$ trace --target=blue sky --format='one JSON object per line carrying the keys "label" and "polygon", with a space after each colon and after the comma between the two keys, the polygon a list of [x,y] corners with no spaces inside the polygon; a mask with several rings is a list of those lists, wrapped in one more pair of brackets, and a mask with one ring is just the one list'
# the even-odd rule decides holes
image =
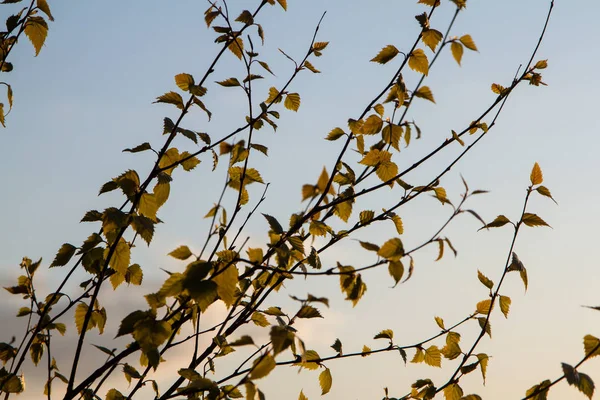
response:
{"label": "blue sky", "polygon": [[[16,70],[4,76],[15,91],[15,106],[0,137],[3,154],[0,175],[4,187],[0,215],[0,266],[2,286],[11,285],[23,255],[49,263],[62,242],[80,243],[93,227],[78,222],[87,210],[121,204],[119,195],[96,196],[101,184],[131,167],[143,174],[153,160],[150,153],[131,155],[120,151],[145,141],[161,143],[162,118],[177,116],[175,108],[151,103],[160,94],[175,89],[173,75],[183,72],[201,74],[218,51],[203,21],[204,2],[181,0],[177,2],[49,2],[57,22],[51,23],[48,39],[38,58],[24,38],[10,56]],[[600,6],[594,1],[557,1],[547,35],[536,59],[550,59],[543,76],[549,87],[520,87],[508,103],[494,130],[441,182],[452,198],[459,198],[461,173],[473,187],[492,191],[470,203],[488,221],[500,213],[517,218],[533,162],[539,162],[558,206],[544,198],[534,198],[530,207],[554,228],[525,229],[515,249],[529,270],[530,286],[525,296],[520,280],[511,276],[504,289],[514,302],[508,319],[493,317],[494,338],[483,342],[480,350],[492,355],[487,386],[481,386],[480,375],[467,376],[463,388],[491,400],[519,397],[534,383],[560,375],[560,362],[576,363],[583,354],[582,336],[600,333],[600,314],[579,306],[600,304],[597,287],[600,271],[595,254],[599,190],[594,178],[599,166],[596,150],[600,144],[595,106],[600,61],[593,46]],[[298,114],[283,110],[278,132],[262,129],[256,140],[270,147],[270,157],[255,156],[256,165],[271,186],[261,209],[283,220],[301,207],[300,185],[314,182],[325,164],[329,169],[341,144],[322,140],[329,130],[358,115],[396,67],[367,62],[387,43],[406,51],[419,27],[413,17],[425,9],[411,2],[340,0],[289,1],[289,12],[269,6],[258,20],[265,28],[266,46],[258,50],[277,76],[256,84],[259,92],[284,82],[292,66],[276,49],[300,58],[322,13],[327,10],[318,38],[331,43],[322,56],[312,62],[323,74],[302,73],[291,89],[303,97]],[[342,299],[337,279],[294,281],[285,293],[329,296],[333,307],[323,311],[326,318],[299,328],[322,355],[338,336],[347,350],[378,345],[370,338],[382,329],[393,328],[400,343],[409,343],[437,332],[433,317],[437,314],[449,322],[463,318],[486,293],[475,277],[478,268],[497,281],[511,239],[509,229],[478,233],[476,220],[464,217],[455,222],[447,233],[459,250],[459,257],[435,263],[436,251],[428,249],[418,256],[414,278],[393,290],[385,270],[364,275],[370,290],[354,309]],[[494,100],[491,83],[509,84],[520,63],[526,62],[541,30],[549,2],[545,0],[482,2],[470,1],[451,34],[472,34],[480,53],[466,52],[460,69],[447,51],[426,79],[438,103],[418,102],[409,116],[423,128],[423,138],[402,151],[397,163],[408,166],[451,133],[465,126]],[[141,244],[135,250],[135,260],[143,266],[150,293],[165,277],[159,268],[183,269],[165,254],[183,243],[198,251],[208,226],[202,217],[217,199],[225,172],[222,168],[211,174],[209,157],[193,173],[176,172],[171,198],[159,214],[167,223],[160,226],[150,249]],[[404,366],[396,354],[327,364],[335,378],[330,398],[380,398],[386,385],[398,396],[417,378],[430,377],[440,384],[451,369],[450,362],[441,371],[414,365]],[[205,102],[214,114],[210,125],[200,110],[187,116],[182,126],[218,137],[240,124],[245,111],[245,100],[231,90],[211,83]],[[406,227],[405,244],[418,245],[448,214],[448,209],[427,198],[401,211]],[[310,399],[319,396],[317,375],[284,368],[262,383],[268,398],[296,398],[302,387]],[[374,261],[351,241],[323,257],[330,267],[338,261],[356,266]],[[241,64],[230,54],[225,55],[211,81],[242,75]],[[412,180],[426,180],[459,150],[453,148],[430,162]],[[254,246],[266,242],[266,222],[256,217],[245,230]],[[444,31],[453,8],[445,4],[432,20],[432,27]],[[584,399],[575,389],[563,385],[551,391],[551,398]],[[383,193],[360,204],[377,210],[394,201]],[[106,300],[115,308],[135,292],[120,288]],[[359,239],[382,242],[393,233],[375,229]],[[5,294],[2,315],[11,315],[20,306]],[[580,370],[598,378],[599,363],[594,359]],[[46,291],[61,277],[45,273]],[[253,8],[256,1],[239,1],[232,9]],[[17,333],[12,326],[2,328],[2,341]],[[109,315],[109,326],[117,326],[121,309]],[[405,79],[411,88],[418,75],[406,72]],[[92,339],[111,346],[111,335]],[[476,328],[463,330],[466,344]],[[178,141],[181,150],[191,148],[191,142]],[[257,200],[260,188],[250,193]]]}

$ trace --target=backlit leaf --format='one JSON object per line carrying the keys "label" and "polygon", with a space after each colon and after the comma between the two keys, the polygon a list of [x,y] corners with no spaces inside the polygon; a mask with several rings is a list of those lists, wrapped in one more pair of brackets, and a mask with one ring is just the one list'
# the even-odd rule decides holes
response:
{"label": "backlit leaf", "polygon": [[543,176],[542,171],[538,163],[536,162],[533,167],[530,176],[530,180],[533,186],[534,185],[538,185],[542,183],[543,181]]}
{"label": "backlit leaf", "polygon": [[244,46],[242,38],[238,36],[228,45],[228,49],[239,59],[241,60],[242,59]]}
{"label": "backlit leaf", "polygon": [[586,357],[593,357],[600,356],[600,339],[597,338],[591,335],[586,335],[583,341],[584,345],[584,349]]}
{"label": "backlit leaf", "polygon": [[402,242],[399,238],[392,238],[385,242],[378,252],[378,255],[389,260],[399,260],[404,254],[404,250]]}
{"label": "backlit leaf", "polygon": [[[128,243],[121,237],[116,246],[111,258],[109,262],[110,267],[118,272],[123,275],[125,275],[130,262],[130,248]],[[105,257],[107,257],[109,249],[107,248],[105,251]]]}
{"label": "backlit leaf", "polygon": [[511,301],[510,297],[500,295],[499,302],[501,311],[507,319],[508,315],[510,309]]}
{"label": "backlit leaf", "polygon": [[463,391],[459,385],[455,383],[450,384],[444,388],[443,392],[446,400],[460,400],[460,399],[463,395]]}
{"label": "backlit leaf", "polygon": [[471,36],[467,34],[468,35],[464,35],[459,38],[460,42],[467,48],[473,51],[478,51],[478,50]]}
{"label": "backlit leaf", "polygon": [[372,62],[376,62],[382,64],[384,64],[390,61],[394,58],[399,54],[399,50],[394,46],[392,45],[388,45],[382,49],[375,57],[370,60]]}
{"label": "backlit leaf", "polygon": [[429,74],[428,73],[429,67],[429,62],[426,55],[422,49],[416,49],[410,54],[408,64],[410,68],[425,75]]}
{"label": "backlit leaf", "polygon": [[30,40],[34,47],[36,56],[38,55],[46,39],[48,32],[48,26],[46,22],[43,17],[37,16],[31,16],[26,20],[25,25],[24,32]]}
{"label": "backlit leaf", "polygon": [[535,214],[529,213],[524,213],[523,215],[522,222],[526,225],[531,227],[542,226],[549,226],[545,221]]}
{"label": "backlit leaf", "polygon": [[59,266],[63,266],[67,264],[75,253],[76,247],[68,243],[64,243],[61,247],[55,257],[53,262],[51,263],[50,268]]}
{"label": "backlit leaf", "polygon": [[492,281],[488,278],[482,273],[478,270],[478,278],[481,283],[489,289],[493,289],[492,288],[494,285],[493,281]]}
{"label": "backlit leaf", "polygon": [[481,228],[480,229],[480,230],[486,228],[500,227],[505,225],[511,222],[508,218],[503,215],[499,215],[490,223]]}
{"label": "backlit leaf", "polygon": [[322,391],[322,395],[323,395],[327,394],[330,390],[332,385],[332,378],[330,370],[328,368],[324,368],[326,369],[322,371],[319,376],[319,381]]}
{"label": "backlit leaf", "polygon": [[285,98],[284,105],[287,109],[297,112],[300,106],[301,102],[301,101],[300,97],[298,93],[288,93]]}
{"label": "backlit leaf", "polygon": [[453,41],[451,44],[451,52],[454,58],[459,65],[461,65],[461,62],[464,51],[463,45],[457,41]]}
{"label": "backlit leaf", "polygon": [[398,261],[390,261],[388,266],[388,270],[391,277],[395,280],[395,284],[397,285],[399,283],[403,276],[404,272],[404,267],[401,261],[397,260]]}
{"label": "backlit leaf", "polygon": [[184,106],[183,100],[180,94],[171,91],[160,96],[156,98],[158,99],[153,103],[163,103],[172,104],[176,106],[178,108],[183,110]]}
{"label": "backlit leaf", "polygon": [[365,121],[362,127],[361,133],[368,135],[373,135],[381,131],[383,124],[382,119],[378,115],[374,114],[368,117]]}
{"label": "backlit leaf", "polygon": [[191,256],[192,256],[192,253],[188,246],[182,245],[177,248],[168,254],[171,256],[180,260],[185,260]]}
{"label": "backlit leaf", "polygon": [[443,37],[442,33],[437,30],[433,29],[425,29],[422,34],[422,39],[426,46],[427,45],[434,52],[436,48],[438,44],[439,44]]}
{"label": "backlit leaf", "polygon": [[37,8],[39,9],[47,15],[50,21],[54,21],[54,19],[49,6],[46,0],[37,0],[36,3]]}
{"label": "backlit leaf", "polygon": [[435,103],[435,101],[432,93],[429,87],[427,86],[422,86],[416,91],[414,93],[415,96],[421,98],[431,101],[431,102]]}
{"label": "backlit leaf", "polygon": [[486,315],[489,314],[491,307],[491,299],[486,299],[488,300],[484,300],[477,303],[476,309],[478,313]]}
{"label": "backlit leaf", "polygon": [[175,76],[175,81],[177,86],[181,89],[185,91],[189,91],[190,87],[194,85],[194,79],[191,74],[183,73],[182,73]]}
{"label": "backlit leaf", "polygon": [[256,360],[253,364],[252,370],[250,373],[250,379],[260,379],[267,376],[276,366],[275,360],[273,356],[268,354]]}
{"label": "backlit leaf", "polygon": [[436,322],[441,329],[445,330],[444,322],[442,318],[437,316],[434,318]]}
{"label": "backlit leaf", "polygon": [[394,335],[393,331],[390,329],[387,329],[383,330],[376,335],[375,334],[374,339],[387,339],[392,340]]}
{"label": "backlit leaf", "polygon": [[438,347],[434,345],[431,346],[425,350],[424,361],[428,365],[437,367],[441,367],[441,353]]}
{"label": "backlit leaf", "polygon": [[586,374],[584,373],[578,373],[579,375],[579,383],[576,387],[583,393],[591,400],[593,396],[595,387],[593,380]]}

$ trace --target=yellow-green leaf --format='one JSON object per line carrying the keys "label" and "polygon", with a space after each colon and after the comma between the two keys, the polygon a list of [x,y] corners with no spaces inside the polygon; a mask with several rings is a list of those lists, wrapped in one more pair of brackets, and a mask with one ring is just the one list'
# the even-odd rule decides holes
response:
{"label": "yellow-green leaf", "polygon": [[533,186],[534,185],[538,185],[542,183],[543,181],[543,176],[542,171],[538,163],[536,162],[533,167],[530,176],[530,180]]}
{"label": "yellow-green leaf", "polygon": [[398,173],[398,166],[394,162],[386,160],[387,161],[383,161],[377,166],[376,171],[377,176],[384,182],[388,181],[394,178]]}
{"label": "yellow-green leaf", "polygon": [[488,300],[484,300],[477,303],[476,309],[478,313],[486,315],[489,314],[491,307],[491,299],[486,299]]}
{"label": "yellow-green leaf", "polygon": [[438,44],[439,44],[443,37],[442,33],[440,31],[433,29],[425,29],[422,34],[422,39],[424,44],[428,46],[433,52],[436,48]]}
{"label": "yellow-green leaf", "polygon": [[443,392],[446,400],[460,400],[460,399],[463,395],[463,391],[459,385],[455,383],[450,384],[444,388]]}
{"label": "yellow-green leaf", "polygon": [[46,22],[43,17],[37,16],[30,16],[25,23],[24,31],[26,35],[30,40],[34,47],[36,56],[38,55],[46,39],[48,32],[48,26]]}
{"label": "yellow-green leaf", "polygon": [[302,390],[301,391],[299,395],[298,400],[308,400],[308,399],[304,394]]}
{"label": "yellow-green leaf", "polygon": [[451,52],[454,58],[459,65],[461,65],[461,62],[464,51],[463,45],[457,41],[453,41],[451,44]]}
{"label": "yellow-green leaf", "polygon": [[542,226],[549,226],[545,221],[535,214],[531,213],[524,213],[523,215],[522,222],[526,225],[531,227]]}
{"label": "yellow-green leaf", "polygon": [[441,367],[441,353],[438,347],[434,345],[431,346],[425,350],[424,361],[428,365],[437,367]]}
{"label": "yellow-green leaf", "polygon": [[508,218],[503,215],[499,215],[490,223],[479,229],[496,227],[500,227],[505,225],[511,222]]}
{"label": "yellow-green leaf", "polygon": [[332,385],[332,378],[331,373],[329,368],[324,368],[326,369],[322,371],[319,376],[319,381],[322,391],[322,395],[323,395],[327,394],[330,390]]}
{"label": "yellow-green leaf", "polygon": [[441,329],[445,330],[444,322],[442,318],[437,316],[434,318],[436,322]]}
{"label": "yellow-green leaf", "polygon": [[467,48],[473,51],[478,51],[478,50],[471,36],[467,34],[468,35],[464,35],[459,38],[460,42]]}
{"label": "yellow-green leaf", "polygon": [[183,110],[184,106],[183,100],[180,94],[179,94],[175,92],[171,91],[169,92],[164,94],[158,97],[154,103],[163,103],[172,104],[176,106],[178,108]]}
{"label": "yellow-green leaf", "polygon": [[394,336],[394,334],[392,330],[390,329],[384,329],[386,330],[382,330],[381,332],[374,336],[374,339],[387,339],[392,340]]}
{"label": "yellow-green leaf", "polygon": [[482,373],[482,377],[485,385],[488,361],[489,361],[489,356],[484,353],[480,353],[476,355],[479,361],[480,368]]}
{"label": "yellow-green leaf", "polygon": [[428,100],[434,103],[435,103],[435,100],[431,91],[429,87],[427,86],[422,86],[416,91],[414,93],[415,96],[421,98]]}
{"label": "yellow-green leaf", "polygon": [[493,281],[492,281],[488,278],[482,273],[478,269],[478,278],[481,283],[489,289],[493,289],[492,288],[494,285]]}
{"label": "yellow-green leaf", "polygon": [[389,260],[396,261],[400,259],[404,254],[404,250],[402,241],[398,238],[392,238],[385,242],[378,252],[378,255]]}
{"label": "yellow-green leaf", "polygon": [[189,91],[190,87],[194,85],[194,79],[192,75],[186,73],[182,73],[175,76],[175,81],[177,86],[181,89],[185,91]]}
{"label": "yellow-green leaf", "polygon": [[396,230],[398,234],[403,234],[404,230],[403,229],[403,224],[402,220],[399,216],[395,215],[391,218],[395,226]]}
{"label": "yellow-green leaf", "polygon": [[46,0],[37,0],[36,3],[37,8],[39,9],[47,15],[50,21],[54,21],[54,19],[49,6]]}
{"label": "yellow-green leaf", "polygon": [[76,251],[76,247],[68,243],[64,243],[61,247],[57,253],[50,267],[63,266],[67,264],[70,260]]}
{"label": "yellow-green leaf", "polygon": [[499,300],[500,308],[506,319],[508,315],[510,309],[511,301],[510,297],[500,295]]}
{"label": "yellow-green leaf", "polygon": [[361,133],[367,135],[372,135],[376,134],[380,132],[383,126],[383,122],[381,118],[377,114],[373,114],[367,118],[362,126]]}
{"label": "yellow-green leaf", "polygon": [[[128,243],[121,237],[116,246],[111,258],[109,262],[110,267],[115,270],[120,274],[125,275],[129,266],[130,260],[130,248]],[[109,247],[105,251],[105,257],[108,257]]]}
{"label": "yellow-green leaf", "polygon": [[301,101],[300,97],[298,93],[288,93],[285,98],[284,105],[287,109],[297,112],[300,106],[301,102]]}
{"label": "yellow-green leaf", "polygon": [[411,363],[420,363],[424,361],[424,353],[423,351],[420,347],[416,349],[416,352],[412,360],[411,359]]}
{"label": "yellow-green leaf", "polygon": [[397,260],[398,261],[390,261],[388,266],[388,270],[391,277],[395,280],[395,284],[398,284],[402,278],[402,277],[404,273],[404,267],[401,261]]}
{"label": "yellow-green leaf", "polygon": [[429,67],[429,62],[426,55],[422,49],[415,49],[409,56],[408,64],[410,68],[427,76]]}
{"label": "yellow-green leaf", "polygon": [[169,255],[180,260],[185,260],[191,256],[192,256],[192,253],[188,246],[182,245],[177,248],[168,254]]}
{"label": "yellow-green leaf", "polygon": [[395,46],[391,45],[387,45],[373,58],[369,61],[374,62],[376,62],[381,64],[385,64],[390,61],[394,58],[399,54],[399,51]]}
{"label": "yellow-green leaf", "polygon": [[[87,304],[83,303],[78,303],[78,304],[75,310],[75,323],[79,334],[80,333],[81,333],[88,308]],[[87,330],[89,330],[93,328],[91,321],[90,321],[87,326]]]}
{"label": "yellow-green leaf", "polygon": [[276,367],[276,363],[274,357],[268,354],[254,361],[252,369],[250,373],[250,379],[259,379],[265,377]]}
{"label": "yellow-green leaf", "polygon": [[238,36],[228,45],[228,49],[239,59],[241,60],[242,59],[244,46],[242,38]]}
{"label": "yellow-green leaf", "polygon": [[239,274],[236,265],[229,265],[224,271],[220,270],[218,274],[212,279],[217,285],[217,292],[220,298],[221,298],[228,308],[234,303],[235,299],[235,295],[237,287]]}
{"label": "yellow-green leaf", "polygon": [[534,67],[536,69],[543,69],[547,68],[548,64],[548,60],[547,59],[545,60],[541,60],[537,62],[536,63]]}
{"label": "yellow-green leaf", "polygon": [[584,349],[586,357],[591,357],[600,356],[600,339],[597,338],[591,335],[586,335],[583,342],[584,344]]}

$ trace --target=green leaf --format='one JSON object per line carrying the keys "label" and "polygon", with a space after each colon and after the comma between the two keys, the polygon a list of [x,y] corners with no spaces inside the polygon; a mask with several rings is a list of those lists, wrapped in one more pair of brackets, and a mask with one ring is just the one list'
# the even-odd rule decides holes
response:
{"label": "green leaf", "polygon": [[387,45],[373,58],[369,61],[374,62],[376,62],[381,64],[385,64],[390,61],[394,58],[399,54],[399,51],[395,46],[391,45]]}
{"label": "green leaf", "polygon": [[284,103],[285,108],[297,112],[299,108],[300,107],[301,101],[300,97],[298,93],[288,93],[285,98]]}
{"label": "green leaf", "polygon": [[426,55],[422,49],[415,49],[409,56],[408,64],[410,68],[427,76],[429,67],[429,62]]}
{"label": "green leaf", "polygon": [[43,17],[37,16],[30,16],[25,23],[25,27],[24,31],[27,36],[30,40],[34,47],[36,56],[38,55],[46,39],[48,32],[48,26],[46,22]]}
{"label": "green leaf", "polygon": [[59,266],[63,266],[67,264],[70,260],[76,251],[76,247],[68,243],[64,243],[61,247],[55,257],[53,262],[51,263],[50,268]]}
{"label": "green leaf", "polygon": [[522,222],[526,225],[531,227],[542,226],[549,226],[545,221],[535,214],[529,213],[524,213],[523,215]]}
{"label": "green leaf", "polygon": [[268,354],[254,361],[252,369],[250,373],[250,379],[260,379],[267,376],[276,366],[275,360],[273,356]]}
{"label": "green leaf", "polygon": [[254,312],[251,318],[252,322],[256,325],[261,327],[265,327],[269,325],[269,323],[265,316],[261,313],[259,312]]}
{"label": "green leaf", "polygon": [[181,260],[185,260],[192,256],[193,255],[191,251],[188,247],[189,246],[182,245],[177,248],[168,254],[169,255],[177,259]]}
{"label": "green leaf", "polygon": [[130,284],[137,285],[141,285],[143,278],[143,272],[141,268],[138,264],[132,264],[134,265],[129,266],[125,275],[125,281]]}
{"label": "green leaf", "polygon": [[181,73],[177,75],[175,75],[175,80],[176,84],[180,89],[185,91],[189,91],[190,89],[194,84],[194,79],[192,75],[185,73]]}
{"label": "green leaf", "polygon": [[171,326],[168,322],[155,320],[150,318],[147,318],[136,323],[132,334],[134,339],[138,342],[141,348],[145,351],[156,349],[168,339],[171,333]]}
{"label": "green leaf", "polygon": [[319,376],[319,381],[322,391],[322,395],[323,395],[327,394],[330,390],[332,385],[332,378],[331,373],[329,368],[324,368],[326,369],[322,371]]}

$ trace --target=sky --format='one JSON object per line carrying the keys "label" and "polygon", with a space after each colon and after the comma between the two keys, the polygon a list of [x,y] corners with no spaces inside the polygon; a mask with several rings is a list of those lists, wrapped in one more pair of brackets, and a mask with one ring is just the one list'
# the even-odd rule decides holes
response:
{"label": "sky", "polygon": [[[13,286],[22,256],[44,260],[38,290],[47,293],[63,278],[66,269],[46,270],[62,242],[81,243],[96,227],[78,222],[87,210],[119,205],[123,200],[116,192],[97,197],[100,185],[132,167],[145,174],[153,160],[151,152],[132,155],[121,150],[147,141],[160,146],[163,117],[177,118],[175,107],[151,103],[161,94],[176,89],[172,76],[184,72],[200,76],[219,50],[202,17],[208,3],[186,0],[176,2],[107,0],[102,2],[49,1],[54,17],[45,46],[38,57],[24,37],[11,54],[14,71],[3,76],[14,90],[14,108],[0,134],[2,197],[0,211],[0,284]],[[492,355],[485,387],[478,372],[461,379],[465,393],[477,393],[487,400],[521,398],[532,384],[561,375],[560,362],[575,364],[583,355],[582,337],[587,334],[600,336],[600,313],[580,306],[600,304],[597,287],[600,273],[596,255],[599,189],[593,177],[599,168],[595,94],[600,87],[596,74],[600,61],[593,46],[600,4],[592,1],[557,1],[537,59],[549,59],[542,87],[520,86],[510,98],[494,129],[441,182],[452,200],[460,198],[462,174],[471,188],[490,190],[467,203],[488,221],[499,214],[518,218],[533,163],[538,162],[544,173],[544,182],[559,204],[537,195],[529,207],[553,227],[524,229],[514,249],[528,269],[530,283],[526,294],[517,276],[509,276],[502,292],[513,299],[507,320],[498,311],[492,318],[493,339],[484,338],[478,350]],[[300,59],[323,12],[327,11],[317,39],[330,42],[322,57],[310,61],[322,74],[301,73],[290,89],[299,93],[303,101],[297,114],[283,109],[277,133],[265,128],[257,133],[256,141],[269,147],[269,158],[256,154],[253,164],[271,186],[259,210],[284,220],[301,208],[301,184],[315,182],[324,165],[329,171],[342,143],[323,140],[330,130],[357,116],[390,77],[398,64],[382,66],[368,61],[388,43],[406,52],[419,29],[414,16],[426,10],[414,1],[290,0],[287,13],[279,7],[267,7],[258,19],[265,29],[265,46],[256,48],[277,76],[256,82],[256,91],[266,96],[269,86],[281,86],[294,67],[277,49]],[[304,321],[298,326],[300,336],[323,356],[333,354],[329,346],[339,337],[347,352],[383,345],[371,338],[382,329],[394,329],[397,344],[409,344],[439,332],[433,316],[441,316],[448,325],[465,317],[488,293],[477,280],[478,269],[496,282],[500,277],[512,236],[509,229],[480,231],[477,220],[462,215],[445,232],[458,250],[458,258],[448,255],[436,263],[437,249],[428,247],[417,255],[415,273],[409,281],[392,289],[393,282],[384,269],[363,274],[369,290],[356,307],[343,300],[336,277],[295,279],[269,305],[293,306],[287,294],[327,296],[332,306],[321,310],[325,319]],[[450,130],[461,130],[494,100],[491,83],[509,85],[520,64],[526,63],[541,31],[550,1],[544,0],[489,2],[470,0],[450,35],[471,34],[480,52],[466,51],[460,68],[446,50],[424,83],[433,91],[437,104],[418,100],[407,117],[422,128],[422,136],[393,159],[406,168],[450,135]],[[110,347],[127,343],[111,338],[121,319],[131,310],[146,307],[140,295],[155,291],[166,277],[161,268],[180,272],[186,265],[166,255],[182,243],[199,252],[209,225],[203,217],[217,199],[225,176],[225,158],[212,174],[210,155],[191,173],[175,172],[170,198],[158,216],[167,223],[159,225],[151,247],[140,244],[134,249],[134,260],[144,267],[144,287],[106,290],[104,304],[109,312],[107,335],[89,334],[89,342]],[[334,384],[328,398],[370,399],[383,397],[383,387],[389,387],[391,396],[402,396],[416,379],[427,377],[442,385],[455,364],[446,361],[442,369],[403,363],[397,353],[329,362]],[[226,54],[211,77],[205,102],[214,115],[210,123],[200,110],[187,115],[182,126],[219,137],[244,121],[246,101],[233,89],[219,87],[214,81],[244,74],[235,56]],[[452,210],[426,197],[402,209],[405,248],[412,248],[427,239]],[[260,384],[268,398],[297,398],[301,388],[310,400],[320,396],[317,373],[281,367]],[[357,267],[375,261],[353,241],[344,242],[322,256],[328,268],[339,262]],[[424,184],[461,150],[453,146],[406,180]],[[263,218],[253,218],[244,230],[251,247],[264,246],[268,227]],[[355,209],[380,209],[393,204],[397,192],[385,190],[356,204]],[[22,303],[5,292],[0,299],[0,318],[10,322]],[[35,391],[43,386],[45,372],[26,367],[31,376],[23,399],[39,398]],[[55,341],[57,360],[67,371],[73,350],[68,338]],[[444,32],[454,8],[445,0],[430,24]],[[167,382],[188,355],[182,349],[168,356],[168,370],[158,378]],[[562,383],[551,390],[549,399],[585,399],[577,390]],[[381,243],[395,234],[390,226],[357,235],[358,239]],[[23,332],[21,324],[2,324],[0,341]],[[580,370],[600,379],[600,361],[587,362]],[[85,369],[98,364],[97,350],[85,348]],[[257,0],[231,2],[232,13],[255,7]],[[206,315],[207,325],[218,320],[226,310],[218,304]],[[463,348],[475,337],[477,326],[461,329]],[[193,150],[193,142],[176,139],[180,150]],[[405,80],[411,88],[419,75],[406,71]],[[127,390],[121,375],[108,383]],[[260,197],[262,186],[250,191],[251,203]],[[266,331],[249,328],[256,337],[266,338]],[[16,6],[2,5],[2,16]],[[74,331],[71,314],[64,322]],[[74,282],[86,279],[82,272]]]}

